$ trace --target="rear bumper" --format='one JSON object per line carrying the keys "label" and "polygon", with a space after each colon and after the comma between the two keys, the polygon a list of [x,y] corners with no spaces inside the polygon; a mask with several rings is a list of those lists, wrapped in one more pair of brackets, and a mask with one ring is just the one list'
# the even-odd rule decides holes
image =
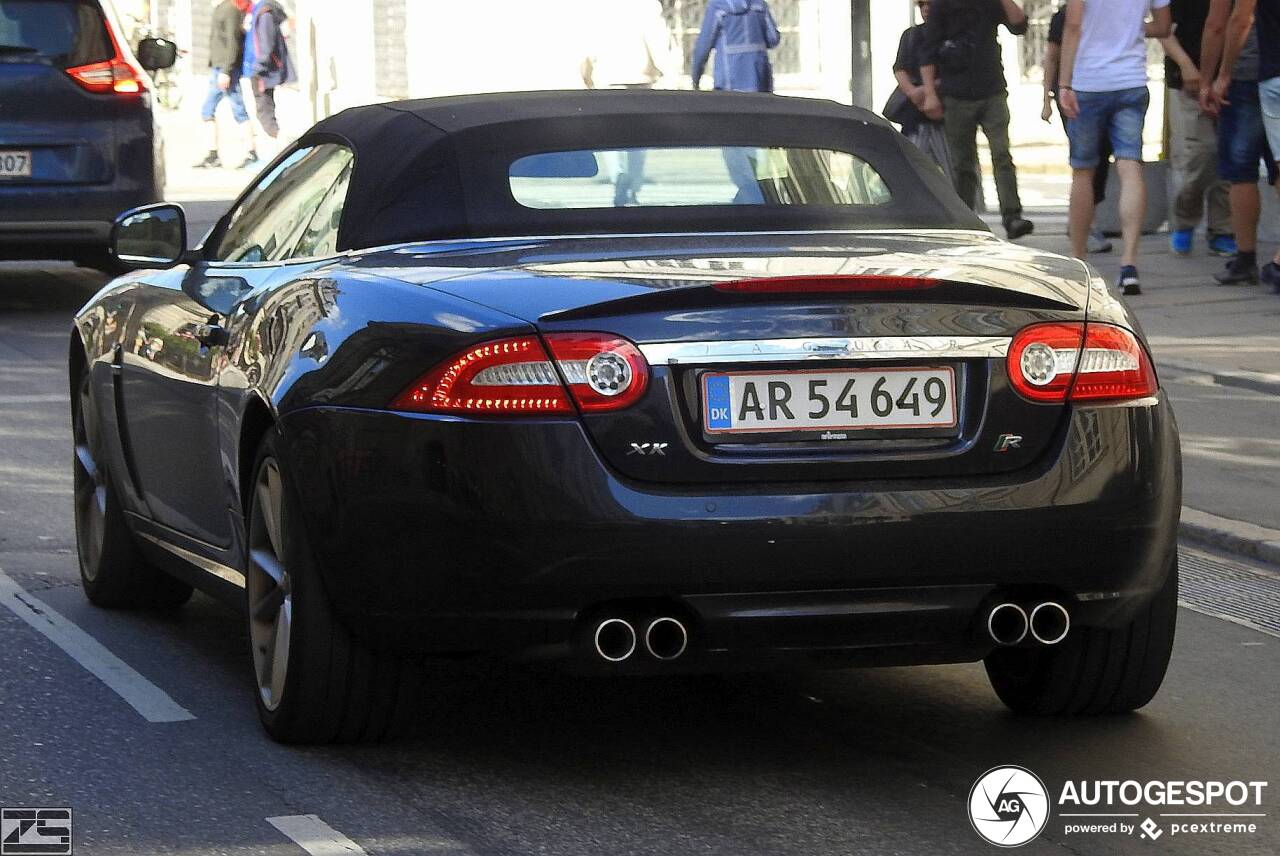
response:
{"label": "rear bumper", "polygon": [[998,600],[1062,599],[1077,624],[1101,626],[1122,622],[1159,588],[1176,546],[1180,476],[1176,428],[1165,400],[1151,405],[1076,409],[1038,467],[1007,476],[932,482],[805,483],[681,489],[623,481],[605,466],[575,420],[497,423],[320,407],[291,412],[281,423],[304,516],[329,593],[344,622],[376,644],[454,651],[495,651],[554,657],[581,652],[584,621],[607,609],[675,609],[694,627],[690,664],[753,662],[792,657],[898,663],[961,661],[980,658],[992,647],[984,632],[986,610]]}
{"label": "rear bumper", "polygon": [[158,194],[152,181],[130,186],[118,181],[114,185],[0,186],[0,258],[19,259],[72,257],[85,251],[105,249],[109,241],[113,222],[120,213],[131,208],[157,201]]}

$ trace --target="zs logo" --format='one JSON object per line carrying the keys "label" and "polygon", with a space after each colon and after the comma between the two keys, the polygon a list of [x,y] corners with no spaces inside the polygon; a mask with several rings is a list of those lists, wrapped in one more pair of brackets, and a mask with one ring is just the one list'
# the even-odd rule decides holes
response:
{"label": "zs logo", "polygon": [[665,456],[670,443],[631,443],[627,455],[654,456]]}
{"label": "zs logo", "polygon": [[72,853],[71,830],[71,810],[67,808],[2,808],[0,812],[0,856],[54,856]]}

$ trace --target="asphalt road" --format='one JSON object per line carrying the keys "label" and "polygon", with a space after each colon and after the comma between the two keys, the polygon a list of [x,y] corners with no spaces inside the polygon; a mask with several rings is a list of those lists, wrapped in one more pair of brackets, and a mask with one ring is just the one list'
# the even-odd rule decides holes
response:
{"label": "asphalt road", "polygon": [[[78,854],[350,853],[467,854],[890,854],[994,852],[971,829],[965,808],[975,778],[995,765],[1019,764],[1036,772],[1055,794],[1067,780],[1270,780],[1253,835],[1164,834],[1158,843],[1119,833],[1069,834],[1058,816],[1024,853],[1280,853],[1280,781],[1280,637],[1183,608],[1173,663],[1160,696],[1138,715],[1095,719],[1026,719],[1007,714],[992,694],[980,665],[659,680],[589,680],[499,666],[435,667],[427,670],[421,721],[404,737],[387,745],[298,749],[274,745],[259,729],[252,706],[246,642],[240,617],[200,594],[174,614],[114,612],[90,607],[78,587],[72,527],[65,361],[69,317],[104,279],[67,266],[0,266],[0,601],[8,579],[26,592],[0,611],[0,806],[70,806]],[[1184,433],[1208,433],[1215,424],[1267,438],[1267,403],[1192,377],[1168,382]],[[128,668],[100,678],[35,629],[53,610]],[[1277,608],[1275,569],[1251,569],[1227,559],[1219,563],[1253,607]],[[1188,456],[1188,503],[1243,479],[1223,461],[1201,468]],[[187,718],[150,722],[112,686],[155,689]],[[1128,808],[1133,823],[1162,811],[1245,810]],[[1243,505],[1276,498],[1243,492]]]}

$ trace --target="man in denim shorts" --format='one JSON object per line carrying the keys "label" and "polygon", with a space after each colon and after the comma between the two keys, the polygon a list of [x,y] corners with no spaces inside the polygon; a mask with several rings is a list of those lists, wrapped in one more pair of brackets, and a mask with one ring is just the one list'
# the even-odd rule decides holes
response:
{"label": "man in denim shorts", "polygon": [[[1146,192],[1142,166],[1143,130],[1150,97],[1147,87],[1145,38],[1166,38],[1171,32],[1170,0],[1069,0],[1059,76],[1059,106],[1066,119],[1073,176],[1069,210],[1069,232],[1074,256],[1084,260],[1089,229],[1094,215],[1093,177],[1100,160],[1101,140],[1107,135],[1111,142],[1122,187],[1119,208],[1124,246],[1118,285],[1125,295],[1141,294],[1136,261],[1146,208]],[[1150,11],[1154,21],[1145,21]]]}
{"label": "man in denim shorts", "polygon": [[[1256,18],[1260,50],[1260,97],[1266,136],[1274,159],[1272,163],[1280,172],[1280,0],[1261,0],[1257,4]],[[1280,294],[1280,247],[1277,247],[1273,260],[1261,269],[1260,278],[1275,294]],[[1274,187],[1280,194],[1280,182],[1275,182]]]}
{"label": "man in denim shorts", "polygon": [[247,155],[239,168],[249,168],[259,163],[251,122],[244,103],[241,87],[241,64],[243,60],[244,22],[249,5],[248,0],[220,0],[212,12],[210,39],[210,62],[211,72],[207,95],[202,107],[202,117],[208,130],[211,147],[206,157],[194,166],[201,169],[221,167],[216,111],[224,97],[230,101],[233,117],[242,132]]}
{"label": "man in denim shorts", "polygon": [[1280,252],[1258,272],[1256,242],[1261,203],[1258,185],[1258,159],[1265,158],[1268,180],[1280,192],[1280,88],[1280,0],[1238,0],[1224,29],[1220,23],[1226,12],[1227,0],[1214,0],[1205,37],[1214,36],[1214,42],[1205,48],[1205,55],[1217,60],[1214,49],[1222,50],[1221,68],[1211,86],[1202,89],[1202,103],[1206,110],[1219,112],[1220,136],[1219,170],[1232,184],[1233,217],[1238,217],[1248,231],[1237,255],[1215,279],[1222,285],[1252,285],[1260,281],[1280,294]]}
{"label": "man in denim shorts", "polygon": [[1260,160],[1266,160],[1268,183],[1276,183],[1276,166],[1267,144],[1263,125],[1259,86],[1260,58],[1258,34],[1252,23],[1252,9],[1228,0],[1212,0],[1203,42],[1201,68],[1208,74],[1202,79],[1201,108],[1219,119],[1218,169],[1220,177],[1229,182],[1233,224],[1237,240],[1238,252],[1214,278],[1221,285],[1256,285],[1259,278],[1257,263],[1257,235],[1261,206],[1258,182]]}

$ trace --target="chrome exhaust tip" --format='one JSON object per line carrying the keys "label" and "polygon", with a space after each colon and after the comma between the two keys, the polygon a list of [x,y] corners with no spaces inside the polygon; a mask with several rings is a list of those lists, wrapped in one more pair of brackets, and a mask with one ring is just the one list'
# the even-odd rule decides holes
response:
{"label": "chrome exhaust tip", "polygon": [[688,642],[687,630],[682,622],[672,617],[660,617],[651,621],[645,630],[644,641],[647,652],[657,659],[666,661],[675,660],[685,652]]}
{"label": "chrome exhaust tip", "polygon": [[635,629],[630,622],[619,618],[610,618],[602,621],[597,625],[594,634],[594,645],[596,653],[604,660],[616,663],[628,659],[636,651],[637,639]]}
{"label": "chrome exhaust tip", "polygon": [[1045,602],[1036,606],[1032,611],[1028,622],[1031,634],[1036,641],[1045,645],[1055,645],[1067,637],[1070,627],[1070,621],[1069,614],[1065,607],[1056,602]]}
{"label": "chrome exhaust tip", "polygon": [[1029,621],[1026,612],[1016,604],[1007,602],[999,604],[992,608],[988,616],[987,627],[991,639],[1001,645],[1010,646],[1019,644],[1028,635]]}

